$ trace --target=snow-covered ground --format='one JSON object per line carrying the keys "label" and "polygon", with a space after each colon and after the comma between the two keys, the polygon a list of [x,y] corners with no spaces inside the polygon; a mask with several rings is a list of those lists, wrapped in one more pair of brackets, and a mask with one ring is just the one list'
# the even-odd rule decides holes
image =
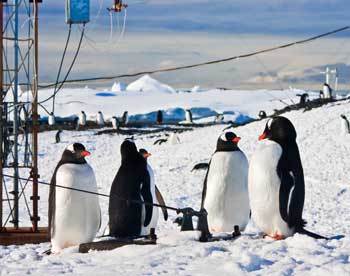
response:
{"label": "snow-covered ground", "polygon": [[[298,103],[299,99],[296,95],[305,92],[295,89],[290,89],[281,91],[257,90],[250,91],[232,90],[213,89],[205,90],[199,86],[195,87],[191,90],[176,90],[171,87],[156,80],[146,75],[127,85],[116,83],[109,88],[100,89],[82,88],[64,88],[56,95],[55,115],[63,117],[76,116],[83,110],[85,111],[89,120],[96,120],[96,114],[100,111],[104,114],[104,118],[108,121],[114,116],[121,117],[124,111],[128,111],[131,121],[139,120],[155,122],[158,109],[164,111],[164,121],[181,121],[185,119],[185,109],[191,109],[194,119],[200,119],[207,118],[207,121],[214,121],[215,114],[224,114],[226,121],[232,120],[241,122],[257,117],[259,110],[263,109],[270,115],[274,109],[284,108],[286,104]],[[44,100],[53,94],[53,89],[44,89],[39,91],[39,102]],[[20,99],[24,102],[31,99],[30,92],[23,92]],[[52,100],[43,103],[43,105],[50,113],[52,110]],[[42,118],[48,117],[48,113],[43,109],[39,107],[39,112]],[[318,93],[311,92],[310,97],[318,96]]]}
{"label": "snow-covered ground", "polygon": [[[172,223],[177,214],[170,212],[169,222],[159,221],[157,232],[158,238],[157,245],[141,246],[127,246],[111,251],[77,254],[77,248],[70,248],[58,255],[44,256],[40,254],[49,248],[49,244],[0,247],[0,275],[73,275],[190,275],[319,275],[350,275],[350,135],[340,135],[340,114],[350,115],[350,100],[331,104],[307,112],[295,111],[283,114],[293,122],[298,134],[297,140],[305,173],[306,193],[304,217],[308,222],[307,229],[328,236],[345,235],[342,239],[317,240],[298,234],[281,241],[261,238],[261,234],[251,221],[243,235],[234,241],[222,241],[210,243],[200,243],[196,240],[197,232],[180,232],[177,226]],[[83,108],[91,113],[101,109],[110,114],[125,105],[131,113],[140,114],[168,107],[209,107],[215,110],[223,111],[227,108],[255,117],[260,109],[269,111],[284,105],[274,99],[276,97],[288,100],[285,92],[269,91],[210,91],[186,93],[165,93],[160,96],[135,94],[139,92],[116,92],[115,102],[109,100],[114,98],[95,97],[90,101],[90,94],[97,92],[92,90],[74,90],[65,89],[58,99],[58,114],[64,116],[76,113]],[[191,206],[195,209],[199,209],[203,180],[205,175],[204,171],[189,172],[197,162],[208,161],[215,148],[216,140],[224,126],[217,125],[179,134],[180,144],[165,143],[153,146],[156,137],[146,136],[135,136],[136,144],[149,150],[153,154],[149,161],[155,172],[156,182],[164,197],[167,205],[179,207]],[[106,134],[96,136],[94,131],[63,131],[61,144],[54,144],[55,131],[39,134],[39,169],[42,181],[49,181],[55,166],[65,146],[73,142],[82,142],[92,153],[87,161],[94,167],[100,193],[109,193],[110,186],[120,164],[119,147],[125,136]],[[242,138],[239,145],[249,159],[259,143],[257,138],[264,128],[265,121],[258,121],[233,130]],[[48,219],[46,214],[48,190],[46,186],[41,186],[40,191],[41,198],[40,207],[41,225],[46,225]],[[103,217],[102,228],[106,225],[108,217],[108,199],[100,197],[100,201]],[[22,223],[29,225],[25,209],[21,207]],[[69,98],[76,99],[84,99],[82,103],[68,104]],[[113,108],[113,104],[118,102],[118,108]],[[125,96],[134,93],[134,97]]]}

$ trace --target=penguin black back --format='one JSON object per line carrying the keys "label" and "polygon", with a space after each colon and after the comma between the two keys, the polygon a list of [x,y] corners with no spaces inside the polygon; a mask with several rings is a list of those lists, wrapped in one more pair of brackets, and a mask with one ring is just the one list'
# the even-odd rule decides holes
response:
{"label": "penguin black back", "polygon": [[[137,150],[136,146],[133,141],[125,140],[121,146],[121,165],[113,181],[110,193],[109,212],[110,236],[121,237],[139,236],[141,231],[141,221],[142,205],[140,204],[128,201],[129,200],[137,200],[152,203],[152,197],[150,189],[150,177],[147,168],[147,164],[145,159]],[[144,224],[146,226],[149,224],[152,217],[152,211],[153,207],[149,205],[145,205],[146,213]]]}

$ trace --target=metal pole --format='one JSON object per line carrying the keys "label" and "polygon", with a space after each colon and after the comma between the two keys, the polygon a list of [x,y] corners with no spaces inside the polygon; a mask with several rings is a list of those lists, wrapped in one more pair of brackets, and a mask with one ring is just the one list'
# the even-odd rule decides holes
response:
{"label": "metal pole", "polygon": [[3,224],[3,176],[2,178],[3,170],[3,102],[4,98],[3,91],[3,38],[3,4],[1,0],[0,2],[0,55],[0,174],[0,227],[0,232],[1,232]]}
{"label": "metal pole", "polygon": [[18,199],[18,182],[19,184],[18,177],[19,177],[18,170],[18,74],[18,57],[19,53],[18,36],[18,26],[19,14],[18,7],[19,9],[18,0],[14,0],[14,14],[15,12],[14,21],[14,64],[15,74],[14,81],[12,89],[13,89],[13,101],[14,105],[13,118],[13,146],[14,150],[13,151],[14,155],[13,159],[14,177],[13,184],[14,210],[13,214],[14,216],[12,221],[15,228],[18,228],[18,219],[19,221],[18,212],[18,208],[19,204]]}
{"label": "metal pole", "polygon": [[39,201],[38,192],[38,158],[37,160],[38,154],[38,110],[37,112],[38,106],[38,0],[34,0],[34,30],[33,28],[34,35],[34,52],[33,89],[32,117],[33,126],[32,129],[33,153],[33,158],[32,173],[31,177],[33,178],[33,193],[32,197],[33,205],[33,215],[32,219],[33,231],[36,232],[38,231],[38,222],[40,219],[38,215],[38,199]]}

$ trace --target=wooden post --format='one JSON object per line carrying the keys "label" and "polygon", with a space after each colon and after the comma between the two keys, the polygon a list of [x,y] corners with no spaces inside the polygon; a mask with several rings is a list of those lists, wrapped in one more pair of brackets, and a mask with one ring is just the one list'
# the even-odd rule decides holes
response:
{"label": "wooden post", "polygon": [[39,198],[38,193],[38,177],[39,179],[38,170],[38,0],[34,0],[34,46],[34,64],[33,87],[32,91],[33,95],[32,110],[32,121],[33,125],[32,130],[32,142],[33,149],[32,163],[33,161],[31,176],[33,180],[33,193],[31,198],[33,202],[33,216],[31,219],[32,221],[33,231],[36,232],[38,231],[38,222],[40,219],[38,215],[38,202]]}
{"label": "wooden post", "polygon": [[3,91],[3,4],[1,0],[0,3],[0,55],[0,232],[2,231],[3,221],[3,175],[2,177],[3,169],[3,112],[4,108],[3,103],[4,98]]}

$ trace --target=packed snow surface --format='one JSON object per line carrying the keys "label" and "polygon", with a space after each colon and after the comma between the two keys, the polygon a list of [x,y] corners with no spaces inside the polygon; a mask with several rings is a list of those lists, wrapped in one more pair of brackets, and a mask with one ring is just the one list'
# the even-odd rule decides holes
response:
{"label": "packed snow surface", "polygon": [[[262,234],[251,221],[245,232],[236,241],[223,241],[208,243],[197,242],[198,232],[180,232],[178,227],[171,222],[178,216],[170,211],[169,221],[165,222],[160,218],[157,231],[158,238],[157,245],[140,246],[132,245],[109,251],[79,254],[76,247],[66,249],[61,254],[47,256],[40,254],[49,248],[49,244],[0,247],[0,275],[115,275],[302,275],[350,275],[350,135],[340,135],[341,120],[340,113],[350,117],[350,100],[326,105],[320,108],[305,112],[301,110],[283,114],[293,122],[298,134],[297,140],[304,169],[306,188],[304,216],[308,223],[306,228],[320,234],[330,237],[344,235],[330,240],[317,240],[298,234],[284,240],[276,241],[269,238],[262,238]],[[145,148],[153,154],[148,161],[153,168],[157,185],[164,196],[167,205],[178,207],[192,207],[199,210],[203,182],[205,171],[190,172],[195,163],[208,161],[215,149],[216,141],[225,125],[216,125],[178,134],[180,143],[172,144],[153,145],[154,141],[160,137],[148,136],[135,136],[136,146]],[[92,154],[87,159],[95,171],[99,192],[108,194],[113,179],[120,165],[120,145],[126,136],[106,134],[96,136],[94,131],[63,131],[61,144],[54,144],[56,131],[39,133],[39,170],[42,181],[49,181],[64,149],[69,143],[82,142]],[[272,97],[262,91],[228,92],[215,90],[196,94],[201,95],[206,94],[205,98],[196,98],[192,95],[192,101],[200,99],[202,107],[209,107],[230,105],[233,110],[238,109],[257,114],[260,109],[271,110],[278,101],[271,102]],[[239,144],[249,160],[259,143],[258,138],[264,128],[266,119],[233,129],[242,139]],[[58,110],[67,114],[89,107],[91,112],[97,106],[111,110],[111,103],[107,100],[96,102],[89,102],[89,94],[97,92],[86,89],[61,95],[61,103],[77,98],[74,94],[86,93],[82,103],[72,102],[71,106],[59,106]],[[42,227],[47,224],[47,204],[48,190],[46,186],[40,186],[40,214]],[[101,196],[102,224],[100,235],[108,220],[108,199]],[[133,112],[140,114],[148,109],[141,106],[137,100],[134,107],[124,96],[118,95],[119,100],[128,103]],[[172,94],[172,102],[177,102],[183,106],[187,105],[184,94]],[[23,225],[30,225],[25,208],[21,201],[21,216]],[[159,108],[156,103],[146,101],[150,112]],[[268,92],[276,97],[285,98],[285,92]],[[217,95],[207,100],[208,106],[203,103],[209,95]],[[222,98],[229,98],[228,105]]]}

